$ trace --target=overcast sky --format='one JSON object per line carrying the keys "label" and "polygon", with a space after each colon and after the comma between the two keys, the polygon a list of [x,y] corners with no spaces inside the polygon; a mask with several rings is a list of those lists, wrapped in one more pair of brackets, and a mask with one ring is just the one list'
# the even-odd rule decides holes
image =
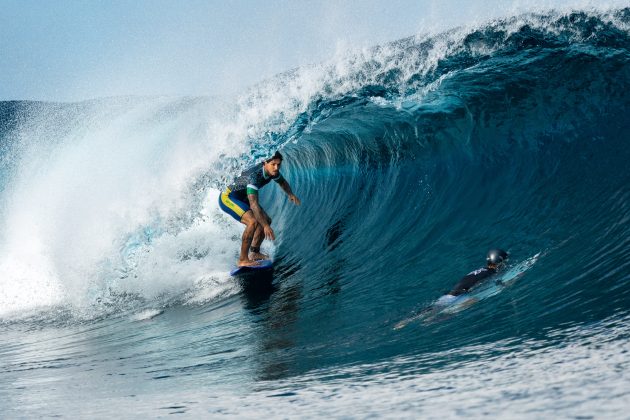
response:
{"label": "overcast sky", "polygon": [[[537,1],[483,0],[304,0],[171,0],[0,0],[0,100],[27,99],[69,101],[116,95],[205,95],[234,93],[262,79],[298,66],[326,60],[344,48],[370,46],[419,33],[433,32],[529,10],[542,10],[552,7],[602,5],[601,1],[544,0]],[[624,5],[623,1],[609,0],[608,6]]]}

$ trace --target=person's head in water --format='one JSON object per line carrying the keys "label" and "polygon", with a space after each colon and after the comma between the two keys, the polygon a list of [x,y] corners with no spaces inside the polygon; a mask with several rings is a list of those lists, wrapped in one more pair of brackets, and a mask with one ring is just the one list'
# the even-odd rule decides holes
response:
{"label": "person's head in water", "polygon": [[267,159],[262,163],[266,173],[272,177],[276,177],[279,173],[280,168],[283,160],[283,156],[277,150],[272,157]]}
{"label": "person's head in water", "polygon": [[500,249],[492,249],[488,252],[486,260],[487,262],[487,267],[491,269],[497,269],[504,265],[508,257],[508,253]]}

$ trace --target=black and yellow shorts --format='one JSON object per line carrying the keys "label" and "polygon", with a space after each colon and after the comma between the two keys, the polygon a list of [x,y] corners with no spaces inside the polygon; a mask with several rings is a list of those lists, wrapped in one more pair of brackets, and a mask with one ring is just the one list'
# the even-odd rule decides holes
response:
{"label": "black and yellow shorts", "polygon": [[231,216],[236,220],[240,222],[242,217],[250,208],[248,204],[235,197],[235,195],[229,188],[220,194],[219,199],[219,205],[222,210]]}

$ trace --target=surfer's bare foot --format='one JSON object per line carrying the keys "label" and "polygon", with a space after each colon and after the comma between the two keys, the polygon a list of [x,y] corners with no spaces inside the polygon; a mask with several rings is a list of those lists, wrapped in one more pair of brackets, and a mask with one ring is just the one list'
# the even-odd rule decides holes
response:
{"label": "surfer's bare foot", "polygon": [[246,267],[257,266],[261,264],[257,261],[251,260],[241,260],[238,262],[238,266],[241,267]]}
{"label": "surfer's bare foot", "polygon": [[262,260],[268,260],[269,258],[269,256],[258,252],[254,252],[250,253],[250,259],[253,260],[257,261]]}

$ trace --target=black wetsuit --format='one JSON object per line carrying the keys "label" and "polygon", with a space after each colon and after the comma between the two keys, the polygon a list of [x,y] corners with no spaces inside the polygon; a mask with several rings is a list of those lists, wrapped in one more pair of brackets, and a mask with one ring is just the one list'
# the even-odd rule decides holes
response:
{"label": "black wetsuit", "polygon": [[498,270],[493,268],[483,267],[472,272],[463,277],[453,288],[448,294],[454,296],[458,296],[467,292],[474,286],[480,282],[490,277],[498,272]]}

